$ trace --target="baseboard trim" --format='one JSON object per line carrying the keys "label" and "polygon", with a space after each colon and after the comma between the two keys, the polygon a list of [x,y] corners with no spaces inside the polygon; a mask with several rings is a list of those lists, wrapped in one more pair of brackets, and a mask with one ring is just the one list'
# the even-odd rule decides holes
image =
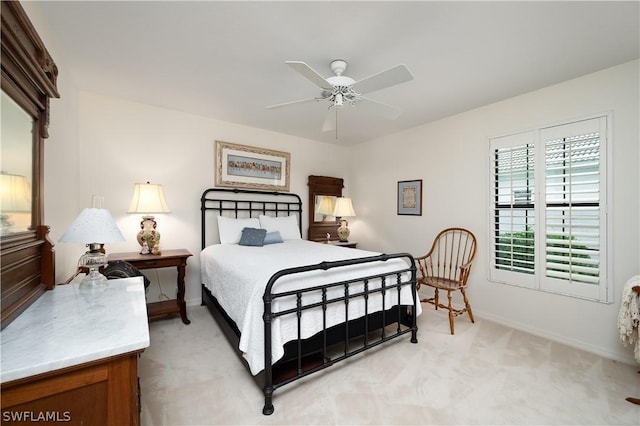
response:
{"label": "baseboard trim", "polygon": [[590,345],[584,342],[569,338],[541,329],[522,323],[514,321],[485,312],[479,312],[475,308],[473,312],[476,317],[512,328],[521,331],[578,349],[615,361],[634,366],[638,364],[632,356],[633,349],[631,347],[629,356],[623,354],[609,351],[597,346]]}
{"label": "baseboard trim", "polygon": [[189,306],[193,307],[194,306],[198,306],[202,305],[202,301],[201,298],[193,298],[195,299],[191,299],[185,300],[186,305],[189,307]]}

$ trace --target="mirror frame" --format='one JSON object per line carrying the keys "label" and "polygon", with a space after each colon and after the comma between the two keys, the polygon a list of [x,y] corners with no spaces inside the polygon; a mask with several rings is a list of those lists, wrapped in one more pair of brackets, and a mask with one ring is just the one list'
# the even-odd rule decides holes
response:
{"label": "mirror frame", "polygon": [[49,227],[43,224],[44,216],[44,139],[48,137],[49,116],[50,112],[49,103],[50,98],[59,96],[56,84],[58,69],[20,3],[16,1],[1,1],[1,89],[33,118],[32,183],[32,213],[31,226],[28,231],[4,235],[0,239],[0,281],[1,289],[0,302],[2,306],[1,321],[1,328],[5,327],[41,295],[55,286],[55,261],[53,245],[48,236]]}
{"label": "mirror frame", "polygon": [[309,193],[309,219],[308,240],[315,241],[327,241],[326,235],[330,233],[330,240],[338,240],[337,231],[339,224],[337,220],[320,222],[315,222],[315,198],[320,195],[341,197],[344,186],[342,178],[310,175],[308,179]]}

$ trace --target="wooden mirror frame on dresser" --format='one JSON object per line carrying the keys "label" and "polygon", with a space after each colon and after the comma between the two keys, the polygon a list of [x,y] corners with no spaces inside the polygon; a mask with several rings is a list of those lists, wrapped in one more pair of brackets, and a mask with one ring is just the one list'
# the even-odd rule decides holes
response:
{"label": "wooden mirror frame on dresser", "polygon": [[[26,112],[24,130],[28,130],[30,116],[32,135],[24,138],[24,145],[32,141],[32,190],[30,219],[22,226],[7,224],[0,238],[2,325],[3,333],[8,333],[3,345],[0,391],[2,397],[0,404],[3,419],[12,418],[17,414],[46,415],[47,423],[68,422],[75,424],[136,425],[140,423],[140,399],[137,364],[139,355],[149,344],[146,312],[134,309],[144,307],[144,293],[127,289],[131,283],[110,284],[108,298],[122,308],[123,304],[130,308],[116,318],[111,315],[119,309],[94,310],[95,294],[90,292],[80,296],[73,285],[55,288],[54,244],[48,238],[49,227],[43,224],[44,202],[43,147],[49,121],[49,98],[59,97],[56,86],[57,68],[18,1],[1,1],[2,62],[2,91]],[[105,319],[106,324],[116,324],[111,335],[119,334],[116,346],[109,336],[94,334],[95,319],[99,316]],[[93,322],[82,323],[88,309],[93,310]],[[31,351],[35,354],[35,364],[20,356]],[[57,338],[49,343],[47,331]],[[42,417],[21,417],[35,422]],[[124,317],[118,326],[112,319]],[[22,333],[28,326],[31,333]],[[64,311],[56,313],[56,306]],[[142,281],[136,280],[142,290]],[[13,326],[5,327],[15,319]]]}
{"label": "wooden mirror frame on dresser", "polygon": [[328,221],[315,221],[315,198],[320,195],[325,196],[330,196],[341,197],[344,185],[342,178],[310,175],[308,179],[309,193],[309,219],[308,240],[315,241],[327,241],[327,234],[330,234],[330,240],[338,240],[337,231],[339,225],[338,221],[334,218]]}
{"label": "wooden mirror frame on dresser", "polygon": [[46,291],[55,288],[55,262],[53,244],[48,237],[49,227],[43,224],[44,218],[44,139],[48,137],[49,113],[49,101],[51,97],[59,98],[56,82],[58,71],[55,64],[21,5],[16,1],[1,1],[1,90],[6,94],[32,118],[32,153],[31,224],[27,231],[6,234],[0,237],[1,325],[2,330]]}

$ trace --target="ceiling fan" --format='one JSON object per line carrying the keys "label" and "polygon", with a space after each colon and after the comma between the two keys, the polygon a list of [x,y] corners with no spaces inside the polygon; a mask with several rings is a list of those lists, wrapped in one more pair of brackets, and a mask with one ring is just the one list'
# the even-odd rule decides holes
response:
{"label": "ceiling fan", "polygon": [[337,113],[346,104],[354,107],[358,106],[371,113],[390,119],[396,119],[401,113],[401,109],[369,98],[362,95],[412,80],[413,77],[405,65],[401,64],[357,81],[343,74],[347,67],[347,62],[343,60],[332,60],[330,66],[335,75],[325,78],[304,62],[294,61],[284,61],[289,66],[323,90],[318,97],[289,102],[269,106],[265,108],[273,109],[305,103],[327,101],[330,105],[322,127],[322,131],[336,130],[337,139]]}

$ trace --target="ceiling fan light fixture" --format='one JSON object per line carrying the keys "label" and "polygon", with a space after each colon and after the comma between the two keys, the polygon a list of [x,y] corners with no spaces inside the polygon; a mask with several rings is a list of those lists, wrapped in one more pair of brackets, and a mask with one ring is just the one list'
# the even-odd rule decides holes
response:
{"label": "ceiling fan light fixture", "polygon": [[334,87],[349,87],[355,83],[356,81],[353,79],[349,77],[340,75],[341,76],[335,75],[337,76],[332,76],[327,78],[326,80]]}
{"label": "ceiling fan light fixture", "polygon": [[339,108],[343,106],[343,96],[341,93],[337,93],[335,96],[334,102],[334,106]]}

